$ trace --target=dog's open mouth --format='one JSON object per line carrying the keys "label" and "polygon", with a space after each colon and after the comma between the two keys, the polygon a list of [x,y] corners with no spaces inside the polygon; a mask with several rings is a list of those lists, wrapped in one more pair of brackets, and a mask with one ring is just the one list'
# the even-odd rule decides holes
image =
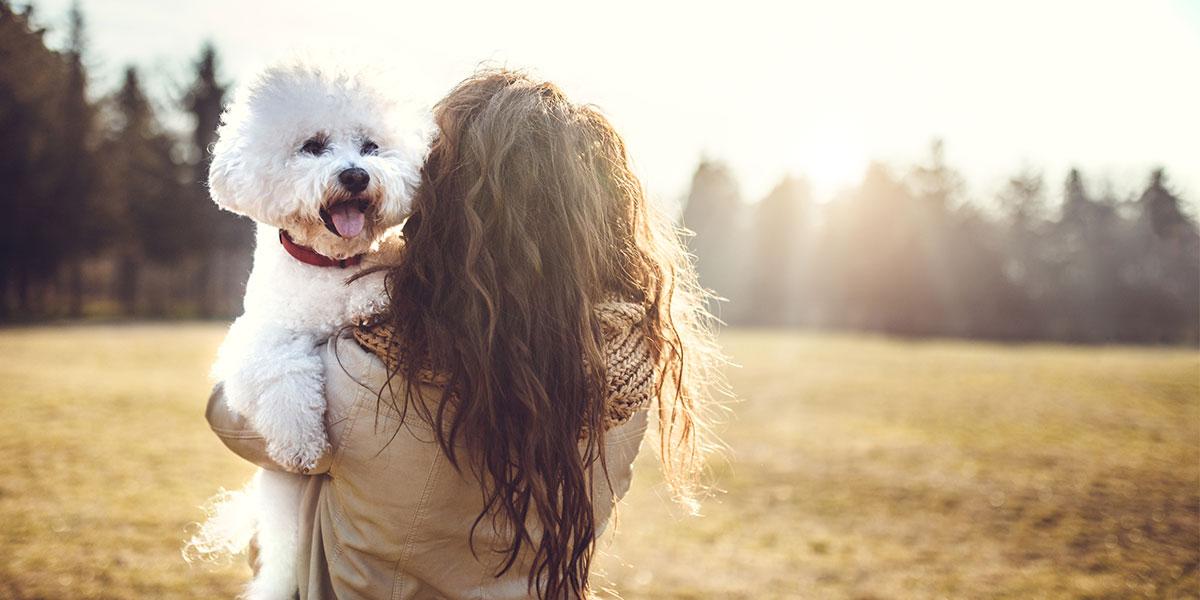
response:
{"label": "dog's open mouth", "polygon": [[365,227],[367,212],[371,203],[365,198],[350,198],[350,199],[338,201],[320,210],[320,215],[326,227],[333,233],[343,238],[353,238],[360,234]]}

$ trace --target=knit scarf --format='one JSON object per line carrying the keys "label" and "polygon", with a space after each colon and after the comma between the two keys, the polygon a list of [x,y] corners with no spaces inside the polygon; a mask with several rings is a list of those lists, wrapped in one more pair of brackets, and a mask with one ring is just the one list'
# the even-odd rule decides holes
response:
{"label": "knit scarf", "polygon": [[[602,339],[601,349],[605,362],[606,392],[603,422],[606,430],[628,421],[638,410],[648,406],[655,389],[655,370],[649,343],[639,326],[647,313],[642,305],[628,302],[611,301],[598,304],[593,309],[600,323]],[[390,372],[398,372],[400,358],[395,343],[394,329],[389,323],[356,327],[353,331],[354,337],[362,347],[376,356],[385,364]],[[433,385],[443,385],[447,382],[444,374],[435,373],[427,366],[417,370],[418,382]]]}

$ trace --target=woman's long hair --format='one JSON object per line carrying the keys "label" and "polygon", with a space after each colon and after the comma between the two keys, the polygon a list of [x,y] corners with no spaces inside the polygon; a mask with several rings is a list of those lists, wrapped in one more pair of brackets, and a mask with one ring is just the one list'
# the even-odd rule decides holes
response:
{"label": "woman's long hair", "polygon": [[[405,231],[406,252],[388,274],[389,310],[380,318],[393,327],[400,375],[408,381],[404,407],[432,424],[442,450],[457,468],[469,467],[481,480],[484,507],[474,526],[489,521],[512,539],[498,575],[511,568],[523,552],[532,551],[531,587],[541,599],[585,595],[596,532],[592,495],[594,465],[606,475],[603,452],[604,375],[599,322],[592,309],[598,303],[615,298],[645,305],[648,314],[642,325],[656,359],[658,434],[665,475],[679,498],[692,501],[703,454],[701,409],[717,354],[693,268],[672,223],[648,204],[641,183],[631,170],[623,140],[596,109],[571,103],[557,87],[510,70],[484,71],[461,83],[435,107],[436,135]],[[440,400],[412,402],[421,370],[430,368],[446,381]]]}

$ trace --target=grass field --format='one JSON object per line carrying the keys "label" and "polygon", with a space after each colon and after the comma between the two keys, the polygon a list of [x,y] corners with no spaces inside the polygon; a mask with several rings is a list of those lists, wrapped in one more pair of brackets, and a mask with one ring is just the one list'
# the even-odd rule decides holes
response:
{"label": "grass field", "polygon": [[[714,482],[723,491],[705,502],[703,518],[686,518],[668,502],[650,452],[644,452],[616,531],[599,562],[608,585],[626,598],[1200,598],[1200,354],[1192,350],[1007,346],[953,342],[904,342],[877,338],[733,332],[723,338],[739,368],[729,374],[741,400],[723,428],[730,460],[713,463]],[[201,503],[220,486],[237,487],[251,472],[208,432],[201,416],[207,391],[206,370],[223,330],[216,325],[139,325],[0,329],[0,403],[7,426],[0,447],[0,598],[232,598],[248,571],[239,564],[191,567],[181,560],[178,548]]]}

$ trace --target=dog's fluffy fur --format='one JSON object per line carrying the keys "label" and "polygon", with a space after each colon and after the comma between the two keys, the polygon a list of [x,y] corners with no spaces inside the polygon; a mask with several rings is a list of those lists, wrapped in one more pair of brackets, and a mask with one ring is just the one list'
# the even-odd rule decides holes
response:
{"label": "dog's fluffy fur", "polygon": [[[242,316],[231,326],[212,371],[215,379],[224,383],[225,401],[267,439],[269,455],[280,464],[296,469],[311,468],[325,450],[323,362],[316,349],[338,330],[374,312],[384,300],[383,275],[377,272],[347,282],[359,271],[387,260],[397,249],[396,227],[407,216],[427,146],[428,118],[403,106],[370,76],[357,71],[293,61],[268,68],[244,89],[222,117],[209,178],[212,199],[221,207],[257,221],[257,243]],[[260,550],[258,572],[245,593],[251,599],[291,599],[296,585],[295,566],[300,476],[261,470],[243,495],[253,503],[254,533]],[[234,503],[226,503],[202,530],[193,546],[202,550],[238,550],[248,538],[244,520],[229,517]],[[294,242],[335,260],[367,253],[360,266],[346,268],[310,266],[291,257],[279,242],[279,229],[285,230]],[[339,236],[329,216],[329,208],[348,199],[366,207],[363,231],[352,237]],[[366,189],[356,193],[338,180],[342,171],[356,167],[370,175]]]}

